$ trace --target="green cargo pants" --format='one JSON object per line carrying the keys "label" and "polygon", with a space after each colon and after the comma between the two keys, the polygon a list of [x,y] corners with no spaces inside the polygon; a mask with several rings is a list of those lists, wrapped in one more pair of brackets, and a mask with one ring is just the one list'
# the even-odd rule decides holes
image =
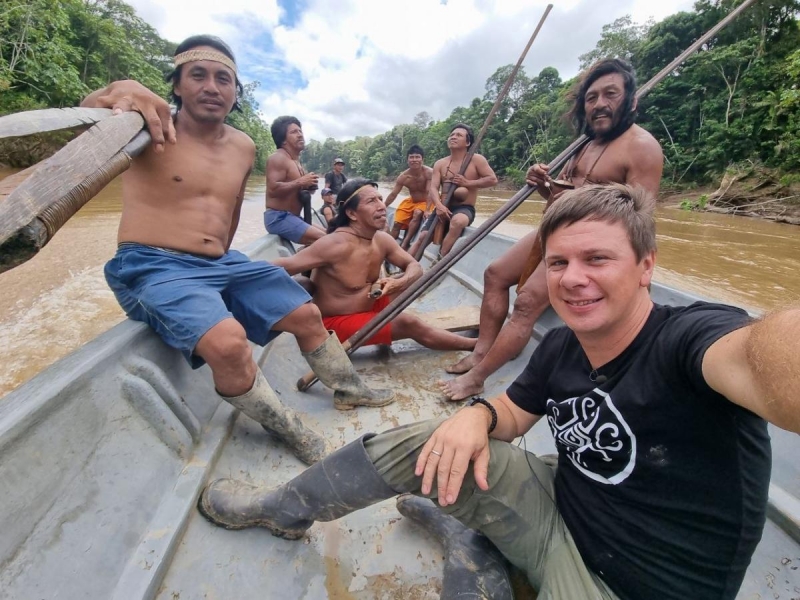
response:
{"label": "green cargo pants", "polygon": [[[588,599],[617,600],[616,596],[599,577],[590,571],[584,563],[554,503],[554,471],[533,455],[509,443],[492,439],[490,443],[489,490],[484,492],[475,484],[471,464],[455,504],[441,509],[469,527],[478,530],[488,537],[511,563],[526,573],[531,585],[539,591],[538,600],[579,600]],[[422,495],[420,490],[422,478],[415,476],[414,469],[419,452],[442,420],[431,420],[400,427],[378,435],[365,441],[367,453],[388,485],[399,493],[407,492]],[[437,499],[435,482],[429,498]]]}

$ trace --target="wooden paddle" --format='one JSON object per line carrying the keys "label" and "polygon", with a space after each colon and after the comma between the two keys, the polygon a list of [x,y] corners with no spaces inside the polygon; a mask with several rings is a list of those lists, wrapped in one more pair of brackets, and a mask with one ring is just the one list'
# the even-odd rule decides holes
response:
{"label": "wooden paddle", "polygon": [[32,168],[15,175],[0,192],[0,273],[28,260],[44,247],[63,224],[114,178],[129,167],[132,157],[144,150],[150,142],[150,134],[142,130],[144,121],[138,112],[127,112],[100,121],[49,158]]}
{"label": "wooden paddle", "polygon": [[102,108],[66,107],[68,108],[54,108],[23,112],[0,117],[0,139],[23,136],[54,131],[73,129],[86,126],[90,126],[112,116],[112,109]]}
{"label": "wooden paddle", "polygon": [[[527,184],[510,199],[460,244],[444,257],[418,280],[398,296],[384,309],[348,339],[349,345],[346,349],[348,354],[353,352],[443,277],[451,266],[460,260],[532,194],[536,188]],[[735,9],[694,43],[638,90],[636,98],[641,98],[688,58],[694,52],[757,0],[745,0],[745,2]],[[590,140],[584,134],[558,155],[549,165],[549,172],[556,172],[577,152]],[[304,391],[317,380],[311,371],[299,380],[297,386],[300,391]]]}

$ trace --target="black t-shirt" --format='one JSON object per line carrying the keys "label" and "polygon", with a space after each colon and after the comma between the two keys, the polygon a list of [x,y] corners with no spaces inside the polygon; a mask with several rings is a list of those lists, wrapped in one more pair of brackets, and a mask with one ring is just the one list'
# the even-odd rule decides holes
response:
{"label": "black t-shirt", "polygon": [[342,173],[338,174],[332,171],[325,175],[325,179],[326,187],[331,189],[334,194],[338,194],[344,184],[347,180],[346,176]]}
{"label": "black t-shirt", "polygon": [[547,333],[524,371],[508,390],[510,399],[527,413],[546,415],[560,455],[555,486],[558,508],[586,564],[623,600],[666,599],[734,599],[764,527],[771,465],[771,451],[766,421],[712,390],[701,375],[703,354],[717,339],[749,322],[746,312],[724,305],[697,303],[687,307],[655,306],[642,331],[623,353],[596,371],[594,383],[590,378],[592,368],[574,334],[564,326]]}

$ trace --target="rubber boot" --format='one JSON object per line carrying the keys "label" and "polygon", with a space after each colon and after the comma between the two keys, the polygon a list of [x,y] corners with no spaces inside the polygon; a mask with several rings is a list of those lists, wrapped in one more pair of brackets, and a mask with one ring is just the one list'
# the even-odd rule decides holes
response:
{"label": "rubber boot", "polygon": [[242,395],[234,397],[220,396],[226,401],[257,422],[265,429],[276,436],[288,446],[296,457],[307,464],[314,464],[328,454],[331,449],[325,438],[305,426],[296,412],[281,402],[274,393],[261,371],[257,370],[255,381],[251,390]]}
{"label": "rubber boot", "polygon": [[287,539],[299,539],[315,521],[331,521],[355,511],[396,495],[377,472],[364,447],[363,437],[332,453],[284,485],[270,490],[232,479],[218,479],[207,486],[199,497],[198,507],[203,516],[214,524],[229,529],[241,529],[251,527],[266,527],[273,535]]}
{"label": "rubber boot", "polygon": [[317,348],[309,352],[302,353],[311,368],[322,383],[334,390],[334,407],[340,410],[349,410],[359,406],[379,407],[387,405],[394,401],[395,395],[393,391],[388,389],[371,389],[364,384],[335,334],[331,332],[327,340]]}
{"label": "rubber boot", "polygon": [[439,539],[445,548],[445,560],[441,598],[443,600],[474,598],[498,600],[513,600],[514,595],[506,560],[489,540],[479,533],[466,527],[455,518],[443,512],[430,500],[403,493],[397,500],[397,508],[400,513],[416,522]]}

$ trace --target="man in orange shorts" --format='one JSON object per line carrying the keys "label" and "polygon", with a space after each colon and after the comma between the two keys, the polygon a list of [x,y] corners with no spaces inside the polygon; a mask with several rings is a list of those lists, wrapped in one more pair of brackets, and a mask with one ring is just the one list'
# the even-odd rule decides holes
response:
{"label": "man in orange shorts", "polygon": [[[312,270],[313,298],[323,316],[323,322],[343,342],[368,322],[390,302],[392,298],[406,289],[422,275],[422,268],[384,229],[386,225],[386,208],[374,182],[359,178],[348,181],[337,196],[338,211],[336,217],[330,222],[327,235],[291,257],[275,259],[273,263],[286,269],[290,275]],[[477,340],[430,326],[416,316],[401,313],[369,340],[367,344],[389,344],[394,340],[411,339],[428,348],[439,350],[471,350]],[[380,277],[380,270],[385,260],[405,272],[399,277]],[[380,298],[371,297],[370,292],[376,282],[383,292]]]}
{"label": "man in orange shorts", "polygon": [[424,217],[429,211],[428,189],[431,181],[433,170],[423,164],[424,158],[424,150],[416,144],[409,147],[407,154],[407,163],[409,168],[401,173],[396,180],[395,185],[385,202],[387,208],[397,197],[404,187],[408,189],[410,196],[404,199],[396,209],[393,227],[391,233],[392,237],[397,240],[401,230],[406,230],[401,246],[404,249],[408,249],[411,241],[419,229]]}

